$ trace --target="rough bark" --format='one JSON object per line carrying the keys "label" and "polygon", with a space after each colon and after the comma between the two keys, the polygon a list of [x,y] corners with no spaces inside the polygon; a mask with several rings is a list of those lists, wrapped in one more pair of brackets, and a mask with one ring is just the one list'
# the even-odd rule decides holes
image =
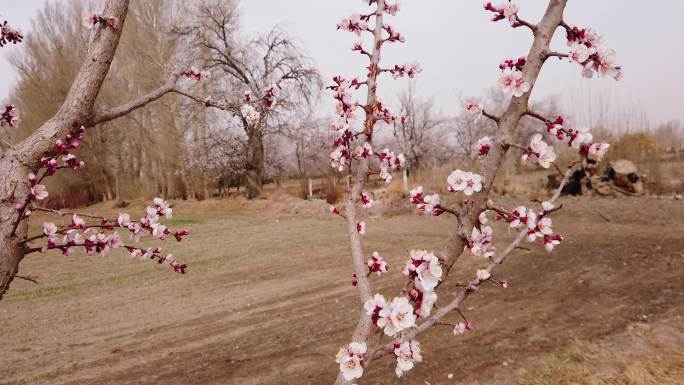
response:
{"label": "rough bark", "polygon": [[119,22],[118,28],[102,27],[97,29],[84,62],[78,73],[66,98],[58,112],[29,137],[3,154],[0,160],[0,301],[3,297],[18,271],[20,261],[24,258],[25,249],[17,242],[27,236],[27,220],[21,221],[15,232],[13,228],[18,216],[15,205],[26,201],[29,191],[27,175],[31,168],[36,168],[41,157],[50,151],[56,140],[62,138],[69,132],[83,125],[88,126],[94,113],[94,106],[99,92],[107,74],[117,49],[130,0],[107,0],[103,12],[104,16],[117,18]]}
{"label": "rough bark", "polygon": [[[502,143],[510,143],[520,120],[528,111],[529,100],[542,67],[549,55],[549,46],[554,33],[563,21],[563,12],[568,0],[551,0],[541,21],[533,28],[534,40],[527,56],[526,63],[523,69],[523,75],[530,85],[530,90],[518,98],[514,97],[500,118],[496,121],[500,134],[496,139]],[[474,206],[468,213],[460,218],[459,223],[447,244],[444,262],[446,266],[444,280],[457,260],[463,252],[466,245],[467,235],[464,230],[471,230],[481,211],[485,209],[492,186],[508,150],[508,146],[501,146],[495,151],[491,151],[482,165],[482,174],[483,186],[482,191],[474,196]]]}
{"label": "rough bark", "polygon": [[247,199],[255,199],[260,196],[263,188],[263,181],[265,173],[265,157],[263,139],[263,135],[255,129],[249,133],[247,151],[246,178],[246,183]]}

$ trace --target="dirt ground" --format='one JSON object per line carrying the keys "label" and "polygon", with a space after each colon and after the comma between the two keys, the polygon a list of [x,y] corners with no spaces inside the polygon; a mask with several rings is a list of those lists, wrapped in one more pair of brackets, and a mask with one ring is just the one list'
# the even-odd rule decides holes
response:
{"label": "dirt ground", "polygon": [[[348,341],[360,306],[351,284],[351,265],[342,220],[323,214],[296,215],[286,210],[249,210],[238,206],[222,211],[219,204],[177,204],[171,226],[189,228],[193,234],[180,244],[167,240],[165,247],[190,266],[188,275],[177,275],[154,263],[133,261],[117,252],[105,258],[78,256],[68,259],[52,254],[32,255],[22,264],[21,275],[39,276],[40,284],[17,280],[0,306],[0,384],[331,384],[338,371],[333,355]],[[681,314],[684,309],[684,203],[665,198],[648,197],[612,199],[564,198],[566,205],[556,216],[554,229],[565,234],[567,240],[551,255],[535,244],[530,251],[517,251],[495,275],[510,282],[508,290],[487,285],[465,302],[463,310],[476,329],[456,338],[447,327],[435,329],[420,337],[424,361],[408,374],[405,384],[594,384],[607,373],[628,376],[629,357],[675,357],[673,369],[650,373],[642,383],[676,384],[680,380],[684,325]],[[411,247],[442,251],[454,221],[446,216],[435,218],[405,214],[367,218],[366,253],[377,250],[387,259],[392,270],[384,278],[371,278],[374,289],[388,296],[397,293],[403,282],[399,272]],[[363,384],[398,384],[393,372],[394,361],[379,359],[366,371]],[[483,260],[464,253],[452,279],[470,277]],[[446,302],[454,291],[453,281],[442,288],[439,304]],[[602,353],[623,357],[624,366],[610,364]],[[494,233],[499,246],[510,237],[504,229]],[[562,381],[564,368],[576,368],[578,375]],[[590,365],[592,360],[604,360],[606,365]]]}

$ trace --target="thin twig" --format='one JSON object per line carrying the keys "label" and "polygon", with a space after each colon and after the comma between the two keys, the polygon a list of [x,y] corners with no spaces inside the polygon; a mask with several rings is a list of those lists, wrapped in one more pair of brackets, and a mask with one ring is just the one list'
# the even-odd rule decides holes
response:
{"label": "thin twig", "polygon": [[36,276],[26,276],[18,275],[18,274],[13,277],[21,279],[34,283],[35,284],[39,284],[38,280],[37,282],[38,277]]}

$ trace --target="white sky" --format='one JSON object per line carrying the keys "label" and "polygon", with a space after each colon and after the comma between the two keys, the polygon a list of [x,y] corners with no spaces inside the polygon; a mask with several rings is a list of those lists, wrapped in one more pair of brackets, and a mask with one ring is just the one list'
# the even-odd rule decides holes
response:
{"label": "white sky", "polygon": [[[636,120],[642,112],[655,124],[673,119],[684,120],[684,49],[684,21],[684,2],[676,0],[570,0],[565,15],[566,21],[572,25],[592,27],[602,34],[607,44],[616,50],[618,59],[625,69],[624,79],[617,83],[611,79],[583,79],[578,65],[550,60],[544,68],[536,87],[533,101],[553,95],[559,95],[567,112],[574,114],[578,124],[589,124],[598,118],[598,102],[607,105],[607,115],[621,117],[623,121]],[[478,96],[495,83],[499,64],[502,59],[526,54],[532,37],[526,28],[511,29],[506,22],[491,23],[489,12],[483,10],[481,0],[403,0],[401,13],[388,21],[407,37],[406,44],[389,45],[383,60],[385,66],[417,60],[425,70],[417,78],[416,85],[422,95],[433,96],[440,109],[447,113],[457,112],[458,95]],[[246,32],[265,32],[278,22],[290,34],[300,40],[307,52],[315,61],[326,81],[338,73],[348,77],[364,74],[362,56],[349,50],[358,37],[347,32],[336,31],[335,25],[343,17],[369,9],[359,0],[242,0],[243,26]],[[30,18],[46,0],[0,0],[0,16],[29,35]],[[6,56],[12,54],[12,49],[2,48],[0,56],[0,98],[6,98],[14,81],[15,74],[6,61]],[[534,22],[542,16],[547,0],[517,0],[522,18]],[[406,86],[406,80],[393,81],[387,76],[381,84],[381,94],[392,101],[392,95]],[[565,45],[560,29],[553,48],[564,51]]]}

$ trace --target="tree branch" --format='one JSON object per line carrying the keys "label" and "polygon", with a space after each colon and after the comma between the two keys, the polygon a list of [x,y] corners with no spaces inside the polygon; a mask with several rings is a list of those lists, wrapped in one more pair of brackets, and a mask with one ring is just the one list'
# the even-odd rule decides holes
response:
{"label": "tree branch", "polygon": [[91,126],[110,121],[125,115],[138,109],[160,98],[170,92],[174,91],[176,83],[181,75],[179,74],[173,74],[163,85],[152,91],[126,103],[106,111],[97,112],[89,124]]}
{"label": "tree branch", "polygon": [[[468,296],[475,292],[467,288],[473,286],[477,287],[483,282],[476,278],[458,292],[455,298],[444,307],[440,308],[430,317],[411,332],[403,336],[399,341],[399,343],[412,340],[427,331],[434,326],[440,323],[442,319],[453,311],[458,309],[461,304]],[[520,231],[516,237],[500,254],[489,263],[485,269],[491,273],[497,266],[502,264],[507,258],[518,246],[527,235],[527,227]],[[561,182],[549,202],[553,204],[557,201],[561,194],[562,189],[568,181],[572,173],[573,168],[576,163],[573,162],[567,169]],[[393,350],[395,341],[375,348],[372,352],[369,359],[379,354],[390,352]]]}

